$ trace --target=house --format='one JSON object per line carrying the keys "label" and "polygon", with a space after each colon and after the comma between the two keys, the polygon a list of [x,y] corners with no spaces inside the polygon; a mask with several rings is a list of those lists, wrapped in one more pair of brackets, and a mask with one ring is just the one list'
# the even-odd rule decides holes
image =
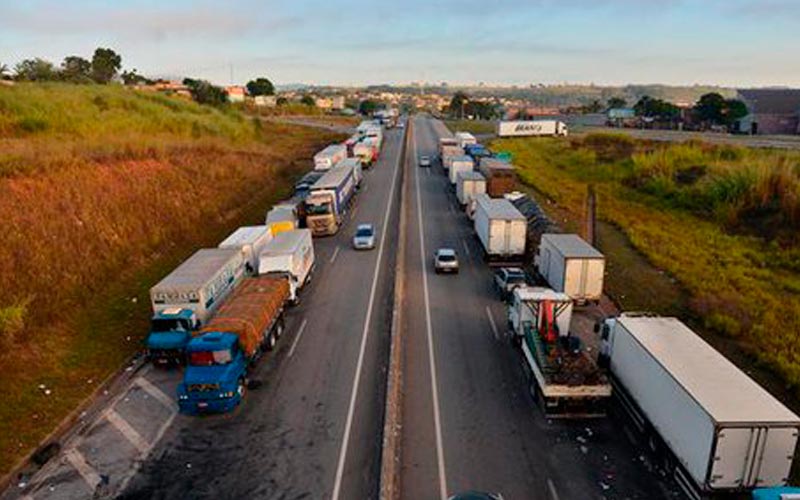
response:
{"label": "house", "polygon": [[743,133],[756,134],[784,134],[793,135],[800,134],[800,89],[740,89],[737,96],[747,105],[750,114],[739,121],[738,130]]}
{"label": "house", "polygon": [[315,98],[315,104],[318,108],[327,110],[332,109],[333,105],[333,103],[332,99],[323,97],[319,97]]}
{"label": "house", "polygon": [[254,97],[254,105],[261,107],[275,107],[277,104],[277,97],[274,95],[258,95]]}
{"label": "house", "polygon": [[225,87],[225,91],[227,94],[229,99],[231,103],[240,102],[244,102],[247,94],[247,89],[243,86],[239,86],[233,85]]}
{"label": "house", "polygon": [[335,96],[331,98],[332,102],[332,109],[335,110],[341,110],[345,108],[345,100],[344,96]]}

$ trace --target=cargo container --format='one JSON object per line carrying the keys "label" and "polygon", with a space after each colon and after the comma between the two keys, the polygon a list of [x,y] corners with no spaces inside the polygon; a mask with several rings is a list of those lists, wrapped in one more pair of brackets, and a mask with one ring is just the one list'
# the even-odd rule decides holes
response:
{"label": "cargo container", "polygon": [[451,185],[452,185],[454,189],[457,182],[457,176],[461,173],[472,172],[474,165],[472,158],[463,154],[462,156],[452,157],[449,164],[448,172]]}
{"label": "cargo container", "polygon": [[377,160],[379,156],[378,141],[372,138],[363,138],[353,147],[353,157],[358,158],[363,166],[367,168],[373,165]]}
{"label": "cargo container", "polygon": [[356,184],[355,175],[352,167],[346,166],[330,170],[312,186],[311,191],[305,202],[306,222],[314,236],[332,235],[336,233],[343,221],[344,215],[351,202],[356,190]]}
{"label": "cargo container", "polygon": [[454,135],[455,138],[459,147],[464,148],[469,145],[477,144],[477,140],[471,133],[467,132],[456,132]]}
{"label": "cargo container", "polygon": [[448,148],[455,148],[460,149],[457,141],[454,137],[450,136],[440,137],[438,143],[438,152],[440,159],[444,156]]}
{"label": "cargo container", "polygon": [[247,226],[239,228],[218,245],[218,248],[226,249],[231,248],[240,250],[245,261],[245,269],[250,274],[256,273],[259,267],[259,256],[264,247],[272,238],[272,233],[269,226],[263,225],[259,226]]}
{"label": "cargo container", "polygon": [[311,186],[320,178],[324,175],[324,171],[312,171],[305,174],[300,180],[295,183],[294,190],[294,197],[304,200],[310,190]]}
{"label": "cargo container", "polygon": [[686,326],[677,319],[639,314],[624,314],[600,323],[604,355],[608,360],[615,392],[637,428],[656,453],[667,473],[673,475],[691,498],[703,498],[711,494],[786,485],[790,472],[800,429],[800,418],[793,413]]}
{"label": "cargo container", "polygon": [[501,121],[497,123],[496,134],[499,137],[543,136],[568,136],[568,128],[563,122],[552,120],[537,120],[533,121]]}
{"label": "cargo container", "polygon": [[483,174],[486,179],[487,186],[486,191],[489,196],[494,198],[501,197],[506,193],[513,191],[516,183],[514,168],[511,164],[492,158],[482,158],[479,165],[479,171]]}
{"label": "cargo container", "polygon": [[347,158],[347,146],[340,144],[333,144],[328,146],[316,154],[315,154],[313,159],[314,163],[314,169],[320,171],[328,170],[341,160]]}
{"label": "cargo container", "polygon": [[280,204],[271,208],[266,215],[265,224],[273,237],[281,232],[294,230],[298,228],[300,224],[297,205],[293,203]]}
{"label": "cargo container", "polygon": [[357,188],[360,188],[363,180],[363,169],[361,161],[357,158],[347,158],[335,164],[334,168],[348,168],[352,169],[355,182]]}
{"label": "cargo container", "polygon": [[504,263],[521,262],[525,252],[527,222],[525,218],[507,199],[491,199],[485,194],[480,194],[475,197],[476,204],[474,218],[474,229],[484,249],[486,259],[491,262]]}
{"label": "cargo container", "polygon": [[270,241],[264,248],[259,257],[260,266],[258,271],[260,275],[275,275],[288,277],[290,290],[290,301],[294,304],[298,304],[300,291],[310,279],[315,265],[315,257],[311,232],[306,228],[281,233]]}
{"label": "cargo container", "polygon": [[486,193],[486,182],[484,177],[480,173],[472,171],[467,172],[462,172],[458,174],[456,188],[457,199],[462,207],[466,207],[477,195]]}
{"label": "cargo container", "polygon": [[605,261],[603,254],[575,234],[542,234],[540,241],[537,254],[533,260],[538,272],[547,283],[556,290],[567,294],[578,303],[583,303],[591,301],[599,302],[603,292],[603,288]]}

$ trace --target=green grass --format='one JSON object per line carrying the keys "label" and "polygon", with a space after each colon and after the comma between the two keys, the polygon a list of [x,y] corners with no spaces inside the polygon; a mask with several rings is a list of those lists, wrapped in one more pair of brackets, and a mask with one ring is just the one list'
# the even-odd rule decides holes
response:
{"label": "green grass", "polygon": [[459,131],[469,132],[473,134],[494,134],[496,127],[496,121],[476,120],[446,120],[445,123],[452,133]]}

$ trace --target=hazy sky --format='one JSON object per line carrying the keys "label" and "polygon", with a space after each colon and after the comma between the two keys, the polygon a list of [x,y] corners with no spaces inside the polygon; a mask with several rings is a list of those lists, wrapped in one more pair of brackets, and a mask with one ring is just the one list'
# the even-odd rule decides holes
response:
{"label": "hazy sky", "polygon": [[88,56],[97,45],[112,47],[122,54],[124,68],[135,68],[149,76],[186,75],[207,78],[219,84],[231,81],[243,82],[257,75],[266,75],[278,83],[300,82],[342,84],[430,82],[526,84],[530,83],[593,82],[598,84],[651,83],[685,84],[708,83],[736,86],[779,85],[800,86],[800,0],[407,0],[403,1],[319,0],[159,1],[111,0],[0,0],[0,63],[13,64],[24,58],[40,56],[57,62],[70,53]]}

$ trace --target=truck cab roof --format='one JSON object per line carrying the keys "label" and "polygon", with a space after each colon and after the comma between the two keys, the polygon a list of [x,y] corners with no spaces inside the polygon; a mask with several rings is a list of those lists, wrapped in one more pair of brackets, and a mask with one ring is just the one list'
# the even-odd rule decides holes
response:
{"label": "truck cab roof", "polygon": [[153,317],[160,319],[189,319],[193,318],[195,314],[193,310],[184,308],[179,308],[168,308],[154,313]]}
{"label": "truck cab roof", "polygon": [[187,351],[192,352],[215,351],[229,349],[238,342],[238,338],[235,334],[223,332],[209,332],[192,339],[187,346]]}

